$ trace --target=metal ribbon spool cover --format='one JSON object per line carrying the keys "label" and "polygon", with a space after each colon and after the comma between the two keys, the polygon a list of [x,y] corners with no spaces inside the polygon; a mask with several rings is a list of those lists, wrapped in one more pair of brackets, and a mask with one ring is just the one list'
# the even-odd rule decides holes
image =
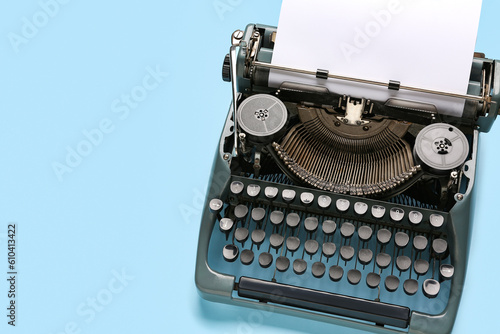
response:
{"label": "metal ribbon spool cover", "polygon": [[451,125],[444,123],[437,123],[425,127],[417,136],[414,149],[414,153],[417,160],[435,171],[442,172],[449,171],[462,165],[466,160],[469,154],[469,143],[465,135],[457,128]]}
{"label": "metal ribbon spool cover", "polygon": [[260,143],[266,143],[270,142],[281,133],[285,126],[288,114],[287,109],[283,102],[274,96],[266,94],[258,94],[249,97],[242,102],[239,107],[237,112],[238,124],[241,128],[249,137],[249,139]]}

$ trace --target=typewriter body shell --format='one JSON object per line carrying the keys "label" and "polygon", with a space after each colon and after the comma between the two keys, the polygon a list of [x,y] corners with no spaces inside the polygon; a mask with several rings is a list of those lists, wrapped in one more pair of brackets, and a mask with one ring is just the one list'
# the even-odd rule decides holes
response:
{"label": "typewriter body shell", "polygon": [[[218,249],[222,252],[225,243],[213,240],[218,231],[219,215],[209,208],[212,199],[221,199],[227,208],[234,199],[230,189],[231,182],[241,181],[245,187],[251,184],[261,185],[262,192],[256,201],[264,206],[268,204],[263,193],[265,187],[271,185],[277,189],[280,195],[285,189],[294,189],[298,194],[289,207],[297,208],[301,206],[299,196],[302,191],[314,195],[315,202],[303,210],[312,215],[328,216],[331,209],[331,216],[345,217],[345,221],[356,220],[353,204],[359,200],[371,207],[378,205],[386,206],[388,211],[391,207],[401,207],[408,214],[412,206],[396,203],[385,196],[368,196],[318,189],[306,183],[288,182],[284,183],[267,181],[255,176],[255,172],[244,173],[235,160],[242,158],[235,145],[242,145],[235,137],[234,118],[234,103],[230,108],[216,152],[202,216],[196,264],[195,281],[201,296],[207,300],[249,307],[322,321],[376,333],[402,333],[436,334],[451,333],[457,312],[466,275],[470,231],[472,224],[470,220],[473,203],[473,193],[479,133],[489,131],[497,115],[500,99],[500,68],[495,61],[476,55],[472,65],[472,71],[468,95],[489,97],[487,102],[467,104],[462,119],[438,115],[439,111],[430,116],[426,113],[408,114],[412,118],[398,120],[419,123],[419,117],[423,115],[420,129],[435,123],[451,124],[461,129],[467,136],[469,143],[466,161],[458,168],[460,185],[441,206],[417,208],[423,213],[425,222],[433,212],[441,213],[446,219],[440,233],[446,235],[450,260],[454,269],[453,277],[446,283],[449,290],[442,309],[430,314],[408,306],[409,314],[401,324],[377,319],[377,315],[366,317],[351,309],[338,312],[337,305],[330,309],[303,306],[266,297],[237,296],[241,277],[247,276],[243,271],[239,276],[212,265],[209,252]],[[298,90],[295,86],[287,93],[267,85],[269,69],[262,69],[251,63],[252,59],[261,63],[271,63],[276,27],[251,24],[241,33],[236,63],[237,82],[233,82],[237,91],[236,99],[239,104],[247,98],[259,94],[269,94],[285,100]],[[340,198],[350,201],[351,205],[347,212],[340,214],[335,211],[335,200]],[[334,201],[330,209],[320,208],[316,198],[322,195],[330,196]],[[317,92],[306,87],[303,94],[294,102],[298,107],[308,97],[313,100]],[[296,280],[315,280],[308,265],[307,271]],[[285,284],[278,279],[273,281],[271,275],[262,280]],[[343,288],[327,292],[343,295]],[[373,223],[372,228],[377,230],[376,223],[361,218],[361,222]],[[226,76],[229,76],[230,65],[226,59]],[[358,289],[368,289],[362,279]],[[285,134],[281,134],[273,141],[280,142]],[[386,117],[392,118],[405,113],[394,113]],[[393,221],[389,222],[390,230],[395,232]],[[256,259],[250,266],[260,267]],[[402,229],[412,230],[408,223]],[[417,293],[422,294],[421,281]],[[248,240],[246,248],[250,248],[252,241]],[[287,206],[282,204],[281,209],[286,212]],[[231,233],[227,242],[235,239]],[[234,265],[243,267],[237,259]],[[383,281],[378,288],[384,290]],[[407,190],[414,186],[409,185],[403,189]],[[328,269],[324,279],[328,280]],[[254,39],[258,31],[259,39]],[[429,304],[433,299],[425,299]]]}

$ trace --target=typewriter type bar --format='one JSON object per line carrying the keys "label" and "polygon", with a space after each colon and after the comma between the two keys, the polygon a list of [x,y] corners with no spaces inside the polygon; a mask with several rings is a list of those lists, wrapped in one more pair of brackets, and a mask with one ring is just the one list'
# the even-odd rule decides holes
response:
{"label": "typewriter type bar", "polygon": [[379,325],[386,325],[401,328],[407,328],[410,318],[410,312],[409,308],[335,294],[271,282],[246,277],[242,277],[238,285],[238,295],[241,297],[255,299],[264,302],[270,302],[322,312],[340,316],[344,316],[366,321],[373,322]]}

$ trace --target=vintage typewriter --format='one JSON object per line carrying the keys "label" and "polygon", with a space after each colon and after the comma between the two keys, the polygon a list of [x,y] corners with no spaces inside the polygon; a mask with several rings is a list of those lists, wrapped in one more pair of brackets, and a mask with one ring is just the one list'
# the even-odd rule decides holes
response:
{"label": "vintage typewriter", "polygon": [[[434,106],[401,100],[375,101],[367,97],[341,96],[320,86],[310,86],[295,82],[283,82],[278,89],[268,86],[270,69],[309,74],[322,79],[360,80],[367,84],[381,84],[359,79],[337,77],[324,70],[313,71],[275,66],[271,62],[277,28],[253,24],[232,35],[232,47],[223,64],[223,80],[232,82],[233,100],[218,144],[201,224],[196,267],[196,284],[202,296],[209,300],[258,308],[319,320],[379,333],[450,333],[455,319],[465,279],[469,244],[471,199],[474,181],[479,132],[488,132],[497,116],[500,100],[500,65],[477,53],[473,59],[468,95],[454,96],[466,100],[462,117],[444,116]],[[386,83],[387,89],[417,90],[437,95],[451,94],[404,86],[397,82]]]}

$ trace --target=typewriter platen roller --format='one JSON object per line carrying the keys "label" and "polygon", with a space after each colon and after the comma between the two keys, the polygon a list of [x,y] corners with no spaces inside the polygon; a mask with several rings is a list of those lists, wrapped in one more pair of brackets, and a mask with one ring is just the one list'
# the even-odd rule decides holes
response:
{"label": "typewriter platen roller", "polygon": [[[223,64],[223,79],[232,83],[233,100],[217,150],[200,231],[196,273],[196,282],[202,296],[210,300],[262,308],[376,332],[451,333],[464,283],[469,240],[471,196],[473,188],[479,132],[488,132],[497,116],[500,99],[500,71],[497,62],[477,53],[473,61],[468,94],[463,96],[427,90],[423,87],[407,87],[397,82],[380,83],[356,78],[340,78],[322,69],[314,71],[270,65],[277,28],[250,24],[245,31],[236,31],[232,37],[232,47]],[[341,96],[321,86],[311,86],[295,82],[284,82],[277,88],[269,87],[270,70],[289,71],[314,76],[322,80],[355,81],[396,90],[404,89],[465,99],[463,117],[445,116],[433,105],[394,98],[384,101],[371,100],[369,96]]]}

